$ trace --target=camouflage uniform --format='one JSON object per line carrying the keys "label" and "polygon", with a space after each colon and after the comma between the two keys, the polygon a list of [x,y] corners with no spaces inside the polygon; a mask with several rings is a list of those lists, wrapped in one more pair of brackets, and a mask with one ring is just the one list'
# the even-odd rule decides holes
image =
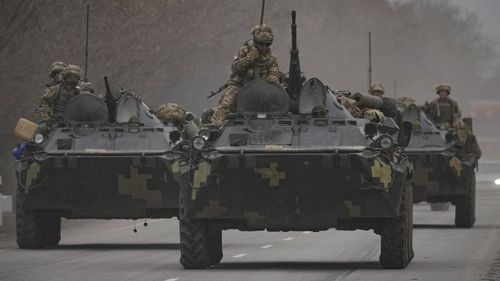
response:
{"label": "camouflage uniform", "polygon": [[436,93],[439,93],[440,91],[444,91],[448,92],[448,96],[444,97],[445,98],[440,97],[432,101],[430,104],[426,105],[425,110],[426,115],[439,127],[445,129],[452,128],[458,125],[461,120],[461,112],[456,101],[452,100],[449,96],[451,92],[450,86],[446,84],[441,84],[436,87]]}
{"label": "camouflage uniform", "polygon": [[51,64],[48,76],[49,76],[49,82],[45,83],[46,87],[50,87],[55,86],[61,83],[62,81],[60,75],[61,73],[67,65],[66,63],[60,61],[56,61]]}
{"label": "camouflage uniform", "polygon": [[68,65],[61,73],[62,82],[53,86],[47,88],[39,103],[38,107],[35,110],[39,115],[43,122],[45,122],[47,126],[52,126],[56,124],[61,124],[66,106],[72,98],[81,93],[77,86],[82,74],[81,70],[78,66],[72,65]]}
{"label": "camouflage uniform", "polygon": [[279,71],[276,57],[269,48],[267,52],[263,53],[257,48],[261,45],[269,47],[273,39],[272,29],[266,25],[258,25],[252,29],[253,40],[246,42],[240,49],[235,56],[231,66],[232,73],[228,82],[228,86],[218,105],[214,110],[211,120],[211,124],[215,126],[221,126],[225,119],[234,109],[236,101],[236,97],[241,87],[253,80],[260,78],[264,78],[271,83],[279,83]]}
{"label": "camouflage uniform", "polygon": [[186,110],[182,107],[177,104],[173,103],[169,103],[161,105],[158,109],[157,109],[153,112],[159,120],[166,124],[168,123],[172,123],[176,126],[177,126],[183,122],[185,118],[186,114]]}
{"label": "camouflage uniform", "polygon": [[338,96],[337,95],[337,100],[350,112],[353,117],[358,118],[364,118],[371,121],[372,122],[384,122],[385,117],[384,115],[380,110],[368,108],[360,109],[357,104],[355,100],[342,95]]}

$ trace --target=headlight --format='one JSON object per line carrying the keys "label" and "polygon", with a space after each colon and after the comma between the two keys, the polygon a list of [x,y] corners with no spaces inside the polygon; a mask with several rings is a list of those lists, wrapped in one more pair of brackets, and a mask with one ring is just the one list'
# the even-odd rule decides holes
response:
{"label": "headlight", "polygon": [[204,148],[205,144],[205,140],[201,137],[195,137],[192,142],[192,145],[194,149],[198,150],[202,150]]}
{"label": "headlight", "polygon": [[211,134],[210,130],[206,128],[203,128],[198,131],[198,136],[199,136],[205,140],[209,140]]}
{"label": "headlight", "polygon": [[379,144],[381,148],[386,149],[392,148],[393,144],[393,141],[391,137],[387,136],[381,136],[379,139]]}
{"label": "headlight", "polygon": [[500,186],[500,178],[496,179],[495,180],[494,182],[496,186]]}
{"label": "headlight", "polygon": [[42,134],[36,133],[38,134],[35,134],[34,138],[34,142],[37,144],[41,144],[44,140],[44,138]]}

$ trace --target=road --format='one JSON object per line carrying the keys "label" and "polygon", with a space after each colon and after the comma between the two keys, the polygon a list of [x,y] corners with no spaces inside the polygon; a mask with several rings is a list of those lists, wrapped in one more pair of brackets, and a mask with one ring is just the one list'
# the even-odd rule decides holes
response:
{"label": "road", "polygon": [[415,206],[414,220],[416,224],[414,234],[415,258],[405,270],[382,270],[378,264],[379,246],[379,237],[371,231],[328,231],[316,233],[304,232],[250,232],[228,231],[223,232],[224,256],[221,265],[205,270],[184,271],[179,263],[178,227],[177,220],[150,220],[145,228],[142,221],[137,223],[138,233],[133,232],[133,222],[121,220],[105,221],[84,220],[63,222],[63,238],[60,246],[52,249],[36,250],[18,250],[12,240],[0,243],[0,280],[106,280],[177,281],[200,280],[228,281],[263,280],[341,280],[345,281],[434,280],[500,280],[500,190],[489,187],[478,187],[477,200],[477,223],[473,229],[455,229],[453,225],[454,207],[445,212],[431,212],[428,204],[419,204]]}

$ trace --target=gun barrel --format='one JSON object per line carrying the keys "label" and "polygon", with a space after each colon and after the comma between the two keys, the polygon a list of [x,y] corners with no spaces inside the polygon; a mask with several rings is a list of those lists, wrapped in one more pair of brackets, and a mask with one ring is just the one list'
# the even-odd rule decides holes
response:
{"label": "gun barrel", "polygon": [[352,98],[357,101],[357,105],[361,108],[365,108],[382,109],[383,107],[383,99],[379,97],[375,96],[358,93],[352,94]]}
{"label": "gun barrel", "polygon": [[292,14],[292,23],[291,27],[292,33],[292,49],[297,49],[296,31],[297,26],[296,23],[296,11],[292,11],[291,16]]}

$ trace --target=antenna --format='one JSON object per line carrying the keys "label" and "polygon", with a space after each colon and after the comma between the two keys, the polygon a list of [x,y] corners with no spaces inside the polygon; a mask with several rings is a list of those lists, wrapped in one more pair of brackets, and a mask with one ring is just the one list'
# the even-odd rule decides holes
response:
{"label": "antenna", "polygon": [[261,11],[260,21],[260,25],[264,24],[263,23],[264,14],[265,6],[265,0],[262,0]]}
{"label": "antenna", "polygon": [[394,80],[394,97],[396,100],[397,96],[397,80]]}
{"label": "antenna", "polygon": [[371,32],[369,32],[368,35],[368,47],[369,55],[368,72],[368,91],[370,91],[372,83],[372,60],[371,43]]}
{"label": "antenna", "polygon": [[85,47],[85,55],[84,74],[84,81],[86,82],[88,81],[87,77],[88,63],[88,44],[89,26],[89,10],[90,6],[91,5],[87,4],[86,11],[86,28]]}

